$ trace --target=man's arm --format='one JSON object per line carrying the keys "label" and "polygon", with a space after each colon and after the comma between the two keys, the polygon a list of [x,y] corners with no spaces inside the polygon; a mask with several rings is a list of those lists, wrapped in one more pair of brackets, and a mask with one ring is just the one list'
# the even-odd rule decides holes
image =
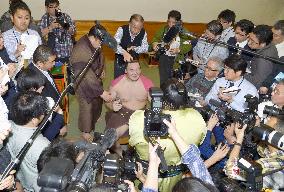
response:
{"label": "man's arm", "polygon": [[218,97],[218,93],[220,88],[218,83],[218,79],[214,84],[213,86],[205,98],[206,105],[207,104],[209,104],[209,101],[210,99],[219,100]]}
{"label": "man's arm", "polygon": [[123,30],[122,27],[119,27],[117,30],[116,35],[115,33],[114,37],[117,42],[117,49],[116,53],[123,55],[124,51],[125,51],[120,45],[123,34]]}
{"label": "man's arm", "polygon": [[64,13],[66,21],[70,26],[68,30],[68,33],[72,35],[74,35],[76,30],[75,24],[74,23],[70,16],[68,14]]}

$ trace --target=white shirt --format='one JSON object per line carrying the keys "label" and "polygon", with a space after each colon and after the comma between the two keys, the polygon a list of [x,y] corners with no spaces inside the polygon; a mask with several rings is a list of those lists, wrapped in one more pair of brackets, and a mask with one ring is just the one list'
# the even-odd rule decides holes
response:
{"label": "white shirt", "polygon": [[279,58],[284,56],[284,41],[274,46],[278,49],[277,50]]}
{"label": "white shirt", "polygon": [[[241,90],[234,96],[233,95],[233,100],[229,105],[231,108],[241,112],[244,112],[247,106],[246,105],[246,101],[244,97],[245,95],[249,94],[253,96],[257,96],[258,98],[258,93],[256,87],[251,83],[242,77],[240,80],[233,82],[235,84],[233,85],[237,87]],[[219,101],[218,95],[220,87],[223,87],[228,88],[230,84],[231,81],[226,80],[225,77],[224,77],[217,79],[210,91],[207,95],[205,99],[206,103],[209,104],[209,100],[212,99]]]}

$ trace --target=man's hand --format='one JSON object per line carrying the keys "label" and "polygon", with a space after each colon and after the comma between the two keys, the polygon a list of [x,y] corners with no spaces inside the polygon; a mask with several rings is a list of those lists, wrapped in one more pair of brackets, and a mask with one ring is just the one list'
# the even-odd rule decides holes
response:
{"label": "man's hand", "polygon": [[137,192],[135,188],[134,183],[128,180],[124,180],[124,183],[128,184],[129,191],[132,192]]}
{"label": "man's hand", "polygon": [[267,94],[268,92],[268,88],[266,87],[260,87],[259,89],[259,93],[262,94]]}
{"label": "man's hand", "polygon": [[11,189],[13,187],[14,183],[15,183],[14,178],[15,171],[13,171],[15,170],[11,171],[9,176],[3,180],[0,184],[0,189],[1,191],[5,189]]}
{"label": "man's hand", "polygon": [[233,101],[233,97],[229,95],[222,93],[222,90],[220,90],[218,94],[218,97],[219,99],[227,102],[230,103]]}
{"label": "man's hand", "polygon": [[3,129],[0,133],[0,144],[3,144],[3,142],[8,136],[11,130],[10,126],[9,128],[7,128]]}
{"label": "man's hand", "polygon": [[113,98],[110,92],[106,91],[104,91],[102,95],[99,96],[105,101],[108,102],[112,101]]}
{"label": "man's hand", "polygon": [[154,42],[153,44],[152,42],[152,46],[154,51],[158,51],[158,42]]}
{"label": "man's hand", "polygon": [[136,162],[137,164],[137,168],[139,169],[135,170],[136,177],[144,184],[146,177],[144,173],[143,172],[143,168],[141,163],[140,162]]}
{"label": "man's hand", "polygon": [[245,130],[247,127],[247,125],[243,125],[241,128],[241,125],[238,123],[236,123],[234,129],[237,140],[235,140],[239,143],[242,143],[243,141],[244,136],[245,134]]}
{"label": "man's hand", "polygon": [[117,112],[118,111],[122,108],[122,104],[121,104],[120,100],[115,100],[112,104],[113,111]]}
{"label": "man's hand", "polygon": [[216,113],[214,115],[213,113],[207,123],[207,129],[211,131],[212,131],[214,127],[215,127],[219,120],[219,119]]}
{"label": "man's hand", "polygon": [[179,48],[172,48],[168,50],[170,51],[169,52],[172,54],[177,54],[181,51],[180,50]]}
{"label": "man's hand", "polygon": [[222,147],[222,143],[220,143],[215,151],[212,156],[216,161],[217,162],[223,159],[227,154],[230,150],[230,147],[226,144],[225,143]]}
{"label": "man's hand", "polygon": [[164,119],[163,121],[168,127],[168,132],[171,137],[172,135],[177,133],[176,124],[173,118],[172,118],[170,123],[168,120]]}
{"label": "man's hand", "polygon": [[235,126],[233,122],[231,125],[226,126],[225,130],[224,131],[224,136],[228,142],[229,144],[233,144],[236,140],[236,137],[234,135],[234,128]]}
{"label": "man's hand", "polygon": [[56,28],[60,28],[60,24],[55,21],[57,20],[55,20],[49,25],[48,29],[49,27],[49,31],[51,31]]}
{"label": "man's hand", "polygon": [[4,95],[6,93],[8,89],[8,85],[1,85],[0,83],[0,95]]}
{"label": "man's hand", "polygon": [[129,62],[133,60],[133,58],[128,52],[124,50],[123,53],[124,60],[125,62]]}
{"label": "man's hand", "polygon": [[136,46],[132,46],[127,48],[127,52],[128,52],[132,50],[135,51],[133,50],[137,47]]}
{"label": "man's hand", "polygon": [[61,136],[65,136],[66,135],[68,130],[67,125],[63,126],[60,130],[59,136],[60,135]]}
{"label": "man's hand", "polygon": [[8,69],[8,73],[10,78],[12,78],[14,76],[17,69],[17,64],[15,63],[9,63],[8,65],[7,63]]}
{"label": "man's hand", "polygon": [[26,46],[26,45],[19,43],[17,46],[17,48],[15,52],[15,57],[17,57],[21,55],[21,52],[25,50]]}
{"label": "man's hand", "polygon": [[158,144],[157,144],[153,147],[151,143],[149,143],[149,163],[152,163],[156,165],[156,166],[160,166],[159,165],[161,162],[160,158],[158,156],[156,151],[158,147]]}

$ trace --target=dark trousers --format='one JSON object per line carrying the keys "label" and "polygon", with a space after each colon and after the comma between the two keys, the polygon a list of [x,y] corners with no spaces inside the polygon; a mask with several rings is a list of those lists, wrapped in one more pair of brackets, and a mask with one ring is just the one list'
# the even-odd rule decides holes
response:
{"label": "dark trousers", "polygon": [[114,67],[114,79],[120,76],[125,74],[126,64],[123,59],[123,56],[121,55],[116,54],[115,56]]}
{"label": "dark trousers", "polygon": [[159,59],[159,68],[160,82],[160,86],[173,76],[173,66],[175,59],[175,57],[171,57],[166,55],[161,55]]}
{"label": "dark trousers", "polygon": [[95,130],[95,125],[101,114],[102,110],[102,106],[103,102],[102,98],[99,97],[95,98],[89,103],[83,98],[81,98],[77,93],[77,97],[79,105],[79,109],[78,126],[81,131],[84,132],[88,133],[94,130]]}

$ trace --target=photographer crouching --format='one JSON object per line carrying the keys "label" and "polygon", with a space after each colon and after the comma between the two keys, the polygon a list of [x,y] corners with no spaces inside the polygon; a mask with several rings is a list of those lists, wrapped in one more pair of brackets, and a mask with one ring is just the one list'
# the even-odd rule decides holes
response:
{"label": "photographer crouching", "polygon": [[[177,127],[177,132],[180,134],[187,145],[192,144],[198,145],[202,140],[206,132],[205,123],[200,113],[191,108],[184,108],[187,104],[187,96],[184,85],[175,79],[169,79],[162,87],[162,95],[154,94],[150,96],[157,95],[162,98],[163,102],[161,100],[153,103],[157,98],[152,96],[152,105],[155,108],[160,108],[162,115],[166,117],[170,116],[170,119],[175,119]],[[159,173],[160,180],[159,181],[159,191],[164,192],[172,191],[173,186],[182,178],[182,172],[180,167],[181,155],[175,143],[165,133],[159,143],[162,149],[164,149],[164,158],[169,168],[167,172]],[[149,130],[159,134],[159,130],[164,133],[166,125],[162,122],[149,122],[144,114],[144,110],[139,110],[134,112],[129,121],[129,131],[130,137],[129,144],[135,147],[137,153],[142,162],[148,161],[148,149],[147,151],[148,142],[144,136],[147,126],[145,126],[145,132],[144,129],[144,120],[150,123]],[[159,119],[162,121],[163,117]]]}

